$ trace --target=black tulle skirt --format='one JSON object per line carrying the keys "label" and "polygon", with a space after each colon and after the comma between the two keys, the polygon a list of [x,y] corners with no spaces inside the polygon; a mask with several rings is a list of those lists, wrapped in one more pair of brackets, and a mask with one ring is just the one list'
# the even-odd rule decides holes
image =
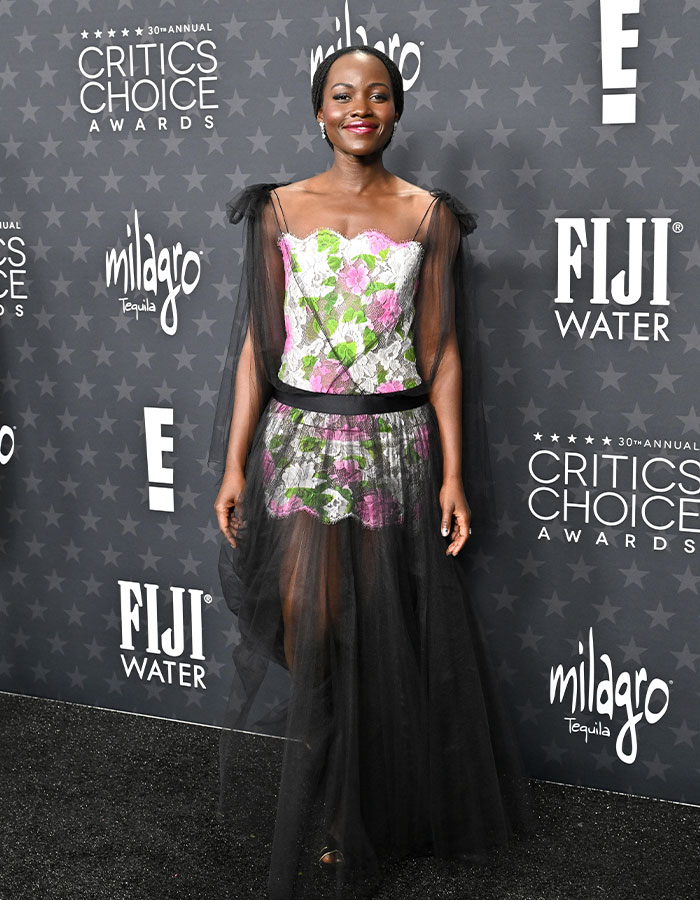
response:
{"label": "black tulle skirt", "polygon": [[[221,547],[220,572],[226,601],[237,618],[240,640],[234,649],[234,680],[221,739],[221,814],[239,816],[242,796],[250,803],[250,786],[236,756],[241,731],[285,737],[267,889],[270,899],[368,897],[381,879],[384,864],[410,854],[478,860],[534,828],[535,819],[514,732],[499,690],[480,622],[470,601],[464,562],[445,554],[449,539],[441,536],[442,461],[436,415],[431,405],[391,413],[347,416],[291,408],[271,398],[262,414],[247,458],[245,487],[233,519],[238,545]],[[342,850],[344,864],[330,868],[318,860],[326,844]]]}

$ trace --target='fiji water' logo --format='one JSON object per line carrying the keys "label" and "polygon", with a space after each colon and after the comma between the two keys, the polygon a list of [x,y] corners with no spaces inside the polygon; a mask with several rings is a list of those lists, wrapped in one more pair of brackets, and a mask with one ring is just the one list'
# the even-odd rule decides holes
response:
{"label": "'fiji water' logo", "polygon": [[[202,612],[203,604],[212,603],[212,596],[198,589],[170,587],[167,606],[165,597],[161,595],[159,585],[119,580],[121,624],[121,651],[131,651],[131,655],[120,654],[126,677],[134,676],[145,683],[155,679],[163,683],[206,689],[204,681],[205,669],[198,661],[204,661]],[[138,639],[141,634],[147,645],[136,654],[135,639],[142,645],[144,641]],[[161,630],[161,622],[166,615],[172,624]]]}
{"label": "'fiji water' logo", "polygon": [[[627,217],[628,237],[626,252],[627,268],[621,268],[610,280],[608,276],[608,235],[609,217],[595,217],[591,219],[592,231],[589,250],[589,235],[585,218],[580,217],[557,217],[557,294],[554,303],[567,305],[588,303],[587,311],[570,312],[567,319],[557,308],[555,315],[562,337],[574,332],[580,339],[601,337],[610,341],[632,340],[637,341],[669,342],[668,328],[669,316],[658,310],[671,306],[668,294],[668,230],[675,234],[683,232],[683,222],[664,217],[651,217],[652,246],[645,250],[650,238],[645,238],[646,217]],[[643,285],[643,272],[646,265],[645,252],[653,258],[653,273],[650,286]],[[591,260],[590,277],[582,274],[582,249],[587,251]],[[572,291],[572,274],[579,282]]]}
{"label": "'fiji water' logo", "polygon": [[[605,669],[604,677],[596,681],[597,674],[592,626],[589,630],[588,651],[588,660],[582,659],[578,665],[571,666],[564,674],[563,664],[550,668],[550,704],[565,702],[566,694],[570,688],[571,717],[566,717],[570,731],[585,731],[587,741],[590,733],[609,737],[610,729],[600,721],[594,727],[583,726],[578,723],[574,715],[578,708],[579,712],[608,717],[611,723],[616,709],[622,710],[626,717],[617,737],[615,748],[618,757],[623,763],[632,764],[636,759],[638,746],[636,725],[643,719],[650,724],[658,722],[667,711],[669,702],[669,683],[656,677],[649,680],[646,668],[642,667],[633,673],[625,671],[614,677],[612,663],[608,654],[603,653],[598,656]],[[662,697],[660,709],[652,710],[652,699],[656,693]],[[583,644],[579,640],[578,647],[579,655],[583,655]]]}

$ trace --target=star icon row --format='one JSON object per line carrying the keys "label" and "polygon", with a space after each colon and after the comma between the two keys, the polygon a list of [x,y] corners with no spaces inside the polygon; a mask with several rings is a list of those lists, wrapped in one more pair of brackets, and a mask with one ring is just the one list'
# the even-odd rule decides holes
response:
{"label": "star icon row", "polygon": [[[91,33],[95,38],[100,40],[103,36],[103,34],[110,38],[114,38],[118,32],[115,29],[111,28],[104,33],[100,28]],[[121,29],[120,37],[128,37],[130,34],[130,29],[125,27]],[[133,29],[135,35],[140,37],[143,33],[144,29],[140,26]],[[88,39],[91,35],[87,30],[83,30],[80,35],[84,40]]]}
{"label": "star icon row", "polygon": [[[565,438],[556,433],[550,434],[550,440],[554,443],[564,442]],[[571,445],[576,444],[578,437],[570,433],[566,438],[566,441]],[[584,440],[586,445],[592,445],[596,439],[589,434],[585,436]],[[544,436],[540,431],[533,434],[534,441],[542,441]],[[606,436],[601,439],[604,446],[610,446],[612,442],[611,438]]]}

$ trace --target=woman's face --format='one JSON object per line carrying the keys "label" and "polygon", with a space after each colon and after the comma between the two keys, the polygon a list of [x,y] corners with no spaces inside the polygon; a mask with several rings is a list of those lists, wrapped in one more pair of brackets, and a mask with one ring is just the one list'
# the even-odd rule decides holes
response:
{"label": "woman's face", "polygon": [[389,140],[393,131],[394,123],[397,119],[388,71],[380,59],[370,54],[359,52],[351,52],[343,55],[332,64],[327,74],[323,92],[322,106],[317,115],[317,120],[325,122],[327,135],[335,148],[350,154],[364,156],[382,150]]}

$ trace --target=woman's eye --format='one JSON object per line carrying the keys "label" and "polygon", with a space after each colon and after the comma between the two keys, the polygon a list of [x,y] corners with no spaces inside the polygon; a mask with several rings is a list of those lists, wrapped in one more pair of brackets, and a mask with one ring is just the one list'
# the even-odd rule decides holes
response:
{"label": "woman's eye", "polygon": [[[340,100],[345,99],[349,97],[349,95],[345,93],[339,93],[333,95],[333,100]],[[373,94],[372,99],[384,101],[388,99],[387,95],[379,93],[380,94]]]}

